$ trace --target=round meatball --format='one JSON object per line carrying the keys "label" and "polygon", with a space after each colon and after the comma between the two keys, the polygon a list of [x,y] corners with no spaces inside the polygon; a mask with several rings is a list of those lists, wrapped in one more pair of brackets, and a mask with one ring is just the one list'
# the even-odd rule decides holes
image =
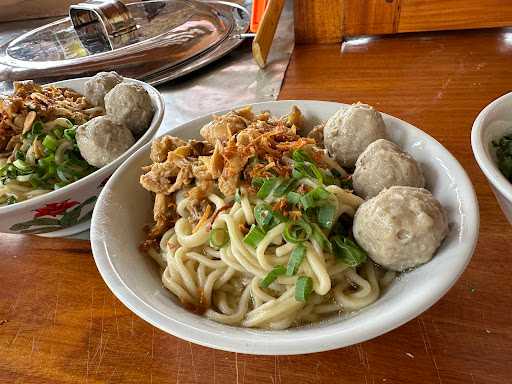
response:
{"label": "round meatball", "polygon": [[366,199],[376,196],[379,192],[386,188],[393,186],[408,186],[422,188],[425,186],[425,180],[421,170],[414,158],[407,153],[402,151],[399,146],[385,139],[380,139],[370,144],[359,157],[356,163],[355,170],[352,178],[354,191],[360,196]]}
{"label": "round meatball", "polygon": [[85,88],[84,95],[88,101],[97,106],[105,107],[105,103],[104,99],[106,94],[113,88],[118,84],[119,84],[123,81],[123,77],[116,73],[117,72],[111,71],[113,72],[100,72],[85,82]]}
{"label": "round meatball", "polygon": [[395,186],[383,191],[378,195],[362,204],[356,212],[353,225],[353,233],[357,242],[368,254],[373,261],[389,269],[399,271],[414,267],[429,261],[448,233],[448,223],[446,214],[443,208],[427,189],[399,186]]}
{"label": "round meatball", "polygon": [[150,96],[143,86],[137,84],[124,82],[117,85],[105,96],[105,105],[107,114],[116,122],[129,128],[134,135],[140,135],[148,129],[154,114],[154,110]]}
{"label": "round meatball", "polygon": [[360,103],[351,105],[348,109],[341,109],[334,114],[325,124],[323,133],[325,146],[331,155],[344,167],[350,168],[354,166],[358,157],[366,148],[369,144],[378,139],[385,138],[385,125],[381,114],[371,106]]}
{"label": "round meatball", "polygon": [[90,120],[76,129],[76,138],[78,147],[83,158],[91,165],[98,167],[103,167],[119,157],[129,148],[133,145],[135,141],[132,132],[127,128],[114,122],[109,116],[99,116]]}

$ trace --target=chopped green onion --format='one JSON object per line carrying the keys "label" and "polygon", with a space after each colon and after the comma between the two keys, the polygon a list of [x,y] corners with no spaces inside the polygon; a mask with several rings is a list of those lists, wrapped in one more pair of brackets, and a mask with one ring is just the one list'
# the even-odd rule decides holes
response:
{"label": "chopped green onion", "polygon": [[254,188],[258,188],[259,189],[263,184],[266,179],[264,178],[253,178],[251,184]]}
{"label": "chopped green onion", "polygon": [[321,201],[327,199],[331,194],[325,188],[321,187],[318,187],[313,190],[309,192],[302,196],[300,201],[305,210],[316,206],[318,201]]}
{"label": "chopped green onion", "polygon": [[59,139],[63,137],[63,133],[64,129],[62,127],[58,127],[52,130],[52,134],[58,139]]}
{"label": "chopped green onion", "polygon": [[257,226],[253,224],[250,229],[246,236],[244,237],[243,242],[255,248],[256,248],[258,244],[265,236],[265,232]]}
{"label": "chopped green onion", "polygon": [[332,245],[322,230],[317,224],[313,223],[312,222],[313,231],[312,229],[313,232],[311,236],[313,240],[314,240],[319,244],[321,248],[328,251],[332,251]]}
{"label": "chopped green onion", "polygon": [[306,302],[311,294],[313,290],[313,282],[311,278],[306,276],[302,276],[297,279],[295,290],[295,298],[297,301]]}
{"label": "chopped green onion", "polygon": [[314,163],[308,162],[294,162],[294,168],[292,171],[292,176],[295,178],[300,178],[305,177],[315,179],[317,180],[319,184],[323,184],[323,174]]}
{"label": "chopped green onion", "polygon": [[296,149],[292,154],[292,159],[298,162],[308,162],[313,163],[313,161],[305,151],[301,149]]}
{"label": "chopped green onion", "polygon": [[292,221],[288,222],[285,227],[283,232],[283,236],[286,241],[292,243],[299,243],[306,240],[310,237],[312,233],[312,229],[310,225],[303,219],[298,219],[300,220]]}
{"label": "chopped green onion", "polygon": [[299,203],[302,196],[302,195],[296,192],[289,192],[287,195],[287,201],[292,204],[297,204]]}
{"label": "chopped green onion", "polygon": [[63,132],[63,137],[68,140],[73,142],[75,137],[76,132],[76,128],[72,127],[74,128],[65,129]]}
{"label": "chopped green onion", "polygon": [[71,176],[67,174],[64,168],[59,166],[58,168],[57,166],[56,172],[59,179],[63,182],[69,183],[71,182],[70,177]]}
{"label": "chopped green onion", "polygon": [[18,159],[14,161],[13,164],[17,169],[24,171],[28,171],[32,169],[30,165],[24,161],[19,159]]}
{"label": "chopped green onion", "polygon": [[264,200],[265,199],[271,194],[273,190],[280,181],[278,178],[268,178],[270,179],[265,179],[263,183],[259,189],[257,193],[257,197],[260,199]]}
{"label": "chopped green onion", "polygon": [[254,209],[254,213],[256,221],[260,227],[265,229],[269,226],[271,222],[273,217],[273,213],[271,209],[268,205],[264,204],[258,204]]}
{"label": "chopped green onion", "polygon": [[42,133],[44,126],[42,122],[38,120],[39,121],[34,122],[32,126],[31,132],[34,136],[39,134]]}
{"label": "chopped green onion", "polygon": [[221,248],[228,243],[229,239],[229,235],[226,229],[224,228],[216,228],[211,230],[209,237],[209,241],[211,246],[219,249]]}
{"label": "chopped green onion", "polygon": [[277,265],[261,280],[259,285],[263,288],[266,288],[271,284],[280,276],[285,274],[286,273],[286,269],[285,267],[281,265]]}
{"label": "chopped green onion", "polygon": [[50,135],[46,135],[46,136],[43,141],[42,144],[44,147],[51,151],[55,151],[58,146],[58,142],[56,138],[54,136]]}
{"label": "chopped green onion", "polygon": [[25,159],[25,155],[22,151],[18,150],[15,154],[15,158],[16,160],[20,160],[24,161]]}
{"label": "chopped green onion", "polygon": [[31,174],[30,177],[29,182],[31,183],[32,187],[36,188],[40,186],[42,183],[39,177],[35,174]]}
{"label": "chopped green onion", "polygon": [[296,188],[298,184],[298,180],[292,178],[290,179],[282,182],[277,186],[274,189],[272,193],[274,196],[279,197],[286,195],[288,192],[292,191]]}
{"label": "chopped green onion", "polygon": [[295,275],[299,268],[306,254],[306,248],[302,245],[297,245],[292,252],[288,262],[287,268],[286,275],[291,276]]}
{"label": "chopped green onion", "polygon": [[336,214],[336,210],[334,206],[329,204],[321,205],[318,209],[318,222],[320,226],[326,229],[331,229],[334,224],[335,214]]}
{"label": "chopped green onion", "polygon": [[352,267],[355,267],[365,262],[367,258],[367,253],[356,243],[347,237],[337,235],[332,237],[332,241],[334,245],[334,253],[335,257],[341,260],[346,264]]}

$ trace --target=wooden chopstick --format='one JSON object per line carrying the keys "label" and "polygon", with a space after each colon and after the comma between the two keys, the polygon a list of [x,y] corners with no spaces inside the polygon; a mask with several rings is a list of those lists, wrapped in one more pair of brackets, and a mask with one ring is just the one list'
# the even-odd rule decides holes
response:
{"label": "wooden chopstick", "polygon": [[274,37],[279,20],[285,1],[286,0],[269,0],[265,11],[261,20],[260,20],[257,32],[252,44],[252,48],[253,56],[258,65],[263,69],[266,65],[267,59]]}

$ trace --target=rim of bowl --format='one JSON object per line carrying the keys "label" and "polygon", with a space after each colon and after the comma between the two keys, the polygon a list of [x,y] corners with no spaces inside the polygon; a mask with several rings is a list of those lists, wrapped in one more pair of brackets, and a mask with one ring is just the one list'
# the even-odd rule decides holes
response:
{"label": "rim of bowl", "polygon": [[[363,329],[356,328],[350,336],[344,336],[343,341],[338,341],[340,323],[333,323],[320,330],[316,336],[306,336],[283,339],[280,335],[277,341],[272,342],[271,336],[273,331],[257,329],[250,329],[253,333],[265,337],[265,341],[252,339],[250,344],[241,337],[231,335],[229,331],[231,326],[222,324],[228,332],[213,333],[200,327],[181,322],[161,312],[143,300],[125,283],[112,263],[99,232],[94,229],[97,225],[99,209],[94,209],[91,226],[91,244],[96,265],[102,277],[109,288],[120,301],[139,317],[165,332],[187,341],[208,347],[225,351],[258,355],[291,355],[321,352],[349,346],[372,339],[395,329],[418,316],[440,300],[457,281],[469,264],[477,244],[480,221],[478,202],[474,188],[465,170],[455,157],[440,143],[426,132],[396,117],[383,113],[382,115],[399,121],[410,129],[436,143],[445,154],[447,160],[460,181],[460,185],[465,189],[470,198],[469,204],[471,212],[466,215],[467,219],[473,218],[474,225],[467,227],[467,241],[460,242],[457,250],[461,258],[457,265],[444,279],[431,290],[414,297],[414,302],[404,310],[397,312],[387,311],[381,315],[380,323],[372,323]],[[307,103],[334,104],[344,108],[347,104],[326,101],[308,100],[279,100],[277,101],[245,104],[224,110],[206,114],[168,130],[160,136],[170,134],[179,127],[190,124],[214,114],[221,114],[237,108],[249,105],[256,106],[272,103]],[[103,189],[97,202],[100,209],[111,186],[132,161],[150,149],[151,143],[147,143],[133,154],[116,170]]]}
{"label": "rim of bowl", "polygon": [[484,121],[488,115],[494,111],[497,106],[508,100],[512,99],[512,91],[494,100],[481,110],[473,124],[471,134],[471,144],[474,156],[480,168],[492,186],[493,186],[510,201],[512,202],[512,184],[502,173],[495,162],[489,155],[485,147],[488,143],[483,143],[483,135],[485,130]]}
{"label": "rim of bowl", "polygon": [[[132,78],[123,77],[123,79],[141,85],[153,95],[156,99],[155,114],[149,127],[145,133],[129,148],[119,157],[107,165],[78,180],[59,189],[10,205],[0,206],[0,215],[7,213],[33,205],[38,205],[46,200],[52,199],[57,199],[61,196],[66,194],[72,189],[77,189],[91,180],[115,171],[118,167],[132,155],[140,149],[144,147],[147,141],[151,142],[152,138],[158,130],[163,119],[165,108],[165,104],[162,96],[158,90],[149,84]],[[45,85],[65,86],[72,82],[87,81],[92,77],[88,77],[68,79],[60,81],[44,84]]]}

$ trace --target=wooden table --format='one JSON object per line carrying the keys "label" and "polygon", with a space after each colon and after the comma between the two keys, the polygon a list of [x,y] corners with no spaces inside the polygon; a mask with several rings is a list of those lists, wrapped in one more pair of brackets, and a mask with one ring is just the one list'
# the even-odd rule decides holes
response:
{"label": "wooden table", "polygon": [[455,155],[468,172],[476,188],[481,210],[480,240],[472,261],[463,276],[444,298],[424,314],[392,332],[365,343],[329,352],[299,356],[260,357],[217,351],[185,342],[164,333],[142,321],[116,300],[97,273],[88,242],[7,235],[0,235],[0,383],[292,383],[508,383],[512,382],[512,298],[511,227],[506,221],[472,155],[470,145],[470,128],[477,113],[489,102],[512,88],[512,33],[502,30],[399,36],[367,41],[362,39],[339,45],[297,46],[281,93],[280,98],[318,99],[348,102],[365,101],[386,112],[408,121],[433,135]]}

